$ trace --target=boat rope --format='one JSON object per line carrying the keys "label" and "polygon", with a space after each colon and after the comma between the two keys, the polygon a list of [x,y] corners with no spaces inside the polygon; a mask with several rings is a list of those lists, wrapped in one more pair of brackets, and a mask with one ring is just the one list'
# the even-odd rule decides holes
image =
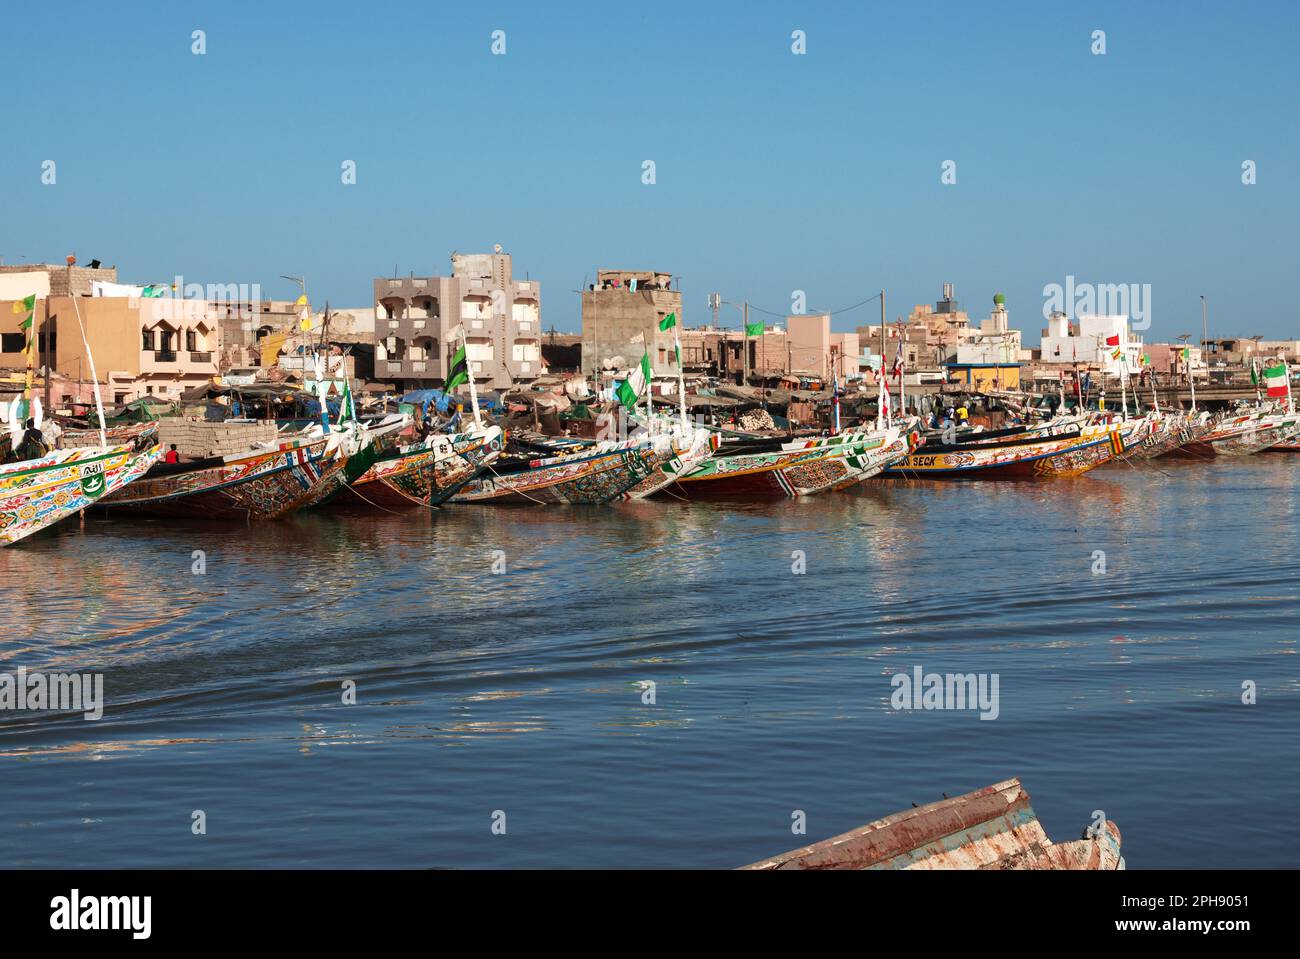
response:
{"label": "boat rope", "polygon": [[[540,505],[550,505],[544,501],[536,499],[521,489],[514,489],[513,491],[523,496],[531,501]],[[498,478],[503,478],[490,463],[487,467],[488,471]]]}
{"label": "boat rope", "polygon": [[[369,499],[359,492],[354,485],[349,484],[346,488],[364,502],[375,508],[394,515],[398,515],[397,511],[389,509]],[[405,497],[407,494],[400,490],[395,490]],[[411,497],[407,497],[418,503],[420,502]]]}

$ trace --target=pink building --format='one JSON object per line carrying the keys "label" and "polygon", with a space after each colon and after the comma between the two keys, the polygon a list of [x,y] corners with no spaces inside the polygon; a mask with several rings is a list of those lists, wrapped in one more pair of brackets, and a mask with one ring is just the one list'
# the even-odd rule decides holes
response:
{"label": "pink building", "polygon": [[859,376],[861,371],[861,351],[858,333],[839,333],[830,331],[830,314],[809,314],[787,316],[788,346],[790,372],[796,374],[808,374],[828,380],[835,376],[843,382]]}

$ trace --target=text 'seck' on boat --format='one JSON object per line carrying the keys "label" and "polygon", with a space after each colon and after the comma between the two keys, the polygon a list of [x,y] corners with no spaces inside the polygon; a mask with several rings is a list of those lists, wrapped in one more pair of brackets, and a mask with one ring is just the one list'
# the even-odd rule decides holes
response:
{"label": "text 'seck' on boat", "polygon": [[1055,844],[1048,838],[1018,777],[974,791],[897,813],[832,838],[742,867],[747,870],[800,869],[984,869],[1007,870],[1123,870],[1120,830],[1111,820],[1087,828],[1080,840]]}

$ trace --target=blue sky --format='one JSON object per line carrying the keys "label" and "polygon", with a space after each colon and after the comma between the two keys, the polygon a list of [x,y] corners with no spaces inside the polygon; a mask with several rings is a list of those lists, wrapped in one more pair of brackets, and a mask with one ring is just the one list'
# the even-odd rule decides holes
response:
{"label": "blue sky", "polygon": [[[6,12],[6,148],[0,152],[0,256],[6,264],[76,255],[119,265],[124,281],[259,282],[268,297],[294,293],[278,274],[306,274],[314,304],[368,305],[373,276],[446,272],[451,251],[487,251],[497,242],[514,255],[516,275],[542,280],[544,326],[579,329],[578,288],[601,267],[665,269],[681,276],[687,325],[705,322],[708,292],[784,314],[799,289],[812,309],[840,309],[886,288],[890,319],[936,297],[946,279],[973,316],[985,317],[995,290],[1006,292],[1012,323],[1037,342],[1046,283],[1150,283],[1152,342],[1200,329],[1199,293],[1208,296],[1211,333],[1300,337],[1294,286],[1300,262],[1300,145],[1293,49],[1300,5],[1289,3],[574,3],[376,3],[315,3],[296,12],[276,3],[12,5]],[[835,316],[837,330],[878,319],[875,303]],[[491,55],[491,32],[506,31],[506,55]],[[340,183],[342,161],[356,161],[357,184]],[[1242,186],[1242,161],[1256,162],[1258,183]],[[41,163],[54,159],[58,182],[42,186]],[[207,54],[190,53],[194,29],[206,31]],[[806,31],[807,54],[791,54],[793,30]],[[1106,31],[1106,55],[1091,54],[1091,33]],[[939,182],[943,161],[956,161],[956,184]],[[656,162],[656,184],[642,184],[642,161]]]}

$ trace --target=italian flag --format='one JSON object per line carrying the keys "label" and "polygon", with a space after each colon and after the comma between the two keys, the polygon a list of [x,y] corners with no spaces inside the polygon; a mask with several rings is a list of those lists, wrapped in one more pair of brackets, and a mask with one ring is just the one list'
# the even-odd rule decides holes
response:
{"label": "italian flag", "polygon": [[1287,379],[1287,366],[1284,362],[1274,366],[1264,368],[1264,374],[1267,386],[1267,395],[1271,397],[1283,397],[1288,395],[1289,391]]}
{"label": "italian flag", "polygon": [[645,389],[651,378],[651,367],[648,352],[643,355],[639,368],[634,368],[627,380],[620,383],[616,391],[617,399],[630,410],[634,410],[641,394]]}

